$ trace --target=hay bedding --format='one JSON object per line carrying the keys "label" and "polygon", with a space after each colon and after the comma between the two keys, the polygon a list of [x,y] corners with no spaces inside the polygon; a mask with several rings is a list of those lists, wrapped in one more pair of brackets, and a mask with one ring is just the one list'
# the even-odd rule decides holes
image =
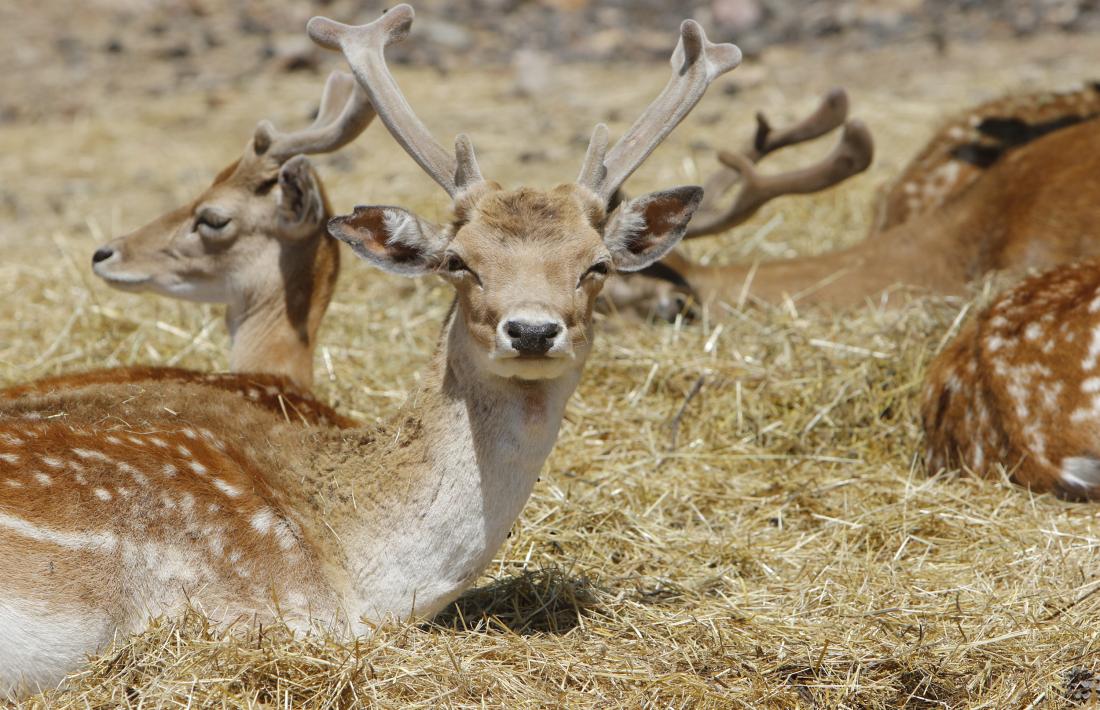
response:
{"label": "hay bedding", "polygon": [[[318,636],[294,641],[281,628],[211,629],[199,614],[156,622],[145,634],[119,640],[59,690],[28,700],[26,707],[348,707],[365,702],[383,706],[760,707],[1062,707],[1088,695],[1098,660],[1097,508],[1029,494],[1006,483],[926,474],[918,464],[917,394],[923,368],[968,303],[925,298],[891,313],[868,307],[834,315],[789,307],[710,314],[696,325],[648,326],[617,316],[601,320],[599,342],[535,494],[497,560],[471,592],[433,623],[388,629],[352,645]],[[243,145],[255,121],[267,114],[285,124],[304,115],[321,84],[313,77],[263,77],[246,86],[148,101],[130,95],[99,103],[61,132],[62,120],[6,125],[0,132],[4,212],[0,230],[0,381],[13,382],[80,367],[140,362],[222,369],[226,342],[217,310],[113,292],[93,280],[85,262],[96,244],[190,197]],[[934,60],[918,47],[821,61],[784,50],[745,70],[737,96],[715,92],[630,186],[633,192],[694,179],[713,147],[741,139],[757,106],[794,116],[831,84],[846,84],[879,140],[879,157],[873,172],[826,196],[776,203],[737,236],[692,246],[700,258],[734,258],[741,242],[757,257],[821,251],[862,235],[875,185],[899,167],[928,133],[931,117],[1015,86],[1084,79],[1095,40],[1081,39],[965,50],[948,60]],[[467,71],[446,78],[406,71],[413,104],[450,107],[428,121],[442,133],[472,126],[487,171],[505,181],[545,183],[572,175],[580,158],[577,141],[597,118],[610,116],[619,131],[663,79],[664,67],[642,74],[636,67],[561,69],[561,85],[534,104],[503,93],[507,76]],[[447,287],[384,276],[348,259],[323,335],[319,392],[356,417],[381,418],[392,412],[415,383],[447,304]],[[376,127],[344,154],[319,161],[339,209],[367,199],[438,213],[441,197]],[[530,134],[548,136],[524,163],[513,159]],[[1010,52],[1021,64],[1016,74],[1002,70]],[[928,61],[929,76],[908,73]]]}

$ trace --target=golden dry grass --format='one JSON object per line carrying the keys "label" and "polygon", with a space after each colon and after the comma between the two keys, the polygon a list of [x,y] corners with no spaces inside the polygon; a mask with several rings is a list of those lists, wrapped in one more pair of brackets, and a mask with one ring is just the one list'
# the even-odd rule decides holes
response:
{"label": "golden dry grass", "polygon": [[[434,623],[389,629],[356,644],[290,638],[279,628],[210,629],[199,616],[162,622],[97,657],[62,690],[31,699],[26,707],[347,707],[366,702],[385,707],[541,706],[598,707],[1062,707],[1067,671],[1095,667],[1100,649],[1097,509],[962,476],[928,477],[920,465],[916,396],[923,369],[965,304],[925,298],[893,313],[869,307],[838,314],[777,309],[713,314],[694,326],[643,325],[617,316],[601,320],[599,342],[540,483],[508,543],[473,591]],[[260,117],[288,126],[305,115],[320,86],[319,77],[262,77],[237,88],[184,93],[154,101],[121,93],[79,117],[0,126],[0,382],[14,382],[85,367],[144,362],[224,369],[226,344],[217,309],[113,292],[95,280],[86,263],[95,245],[195,195],[242,146]],[[911,46],[861,54],[777,51],[735,73],[736,97],[715,90],[631,184],[632,191],[696,180],[713,147],[740,144],[758,107],[785,119],[803,112],[829,85],[845,85],[879,141],[873,171],[826,195],[776,202],[738,234],[693,246],[702,258],[732,258],[740,241],[765,257],[821,251],[862,237],[876,185],[902,166],[944,113],[1013,88],[1064,86],[1086,78],[1100,40],[1056,38],[1028,44],[961,48],[944,60]],[[666,77],[663,66],[561,67],[547,95],[533,102],[510,95],[507,72],[402,73],[413,102],[441,135],[471,131],[487,172],[506,183],[560,181],[575,174],[589,126],[605,117],[620,131]],[[385,276],[348,257],[317,362],[320,393],[357,417],[384,418],[414,386],[448,301],[446,286]],[[377,126],[342,155],[318,160],[338,210],[360,202],[391,202],[438,214],[443,197]]]}

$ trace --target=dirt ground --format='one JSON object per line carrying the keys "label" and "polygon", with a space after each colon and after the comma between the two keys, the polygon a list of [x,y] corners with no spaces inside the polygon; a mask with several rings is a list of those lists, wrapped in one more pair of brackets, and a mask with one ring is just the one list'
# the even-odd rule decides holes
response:
{"label": "dirt ground", "polygon": [[[927,297],[894,312],[868,306],[841,313],[782,308],[710,313],[695,325],[655,325],[616,316],[601,319],[599,341],[540,483],[507,544],[475,589],[435,623],[388,630],[352,645],[255,629],[228,636],[195,618],[165,623],[104,653],[62,691],[28,701],[29,707],[186,706],[392,706],[745,707],[1065,707],[1077,679],[1100,666],[1097,509],[963,476],[929,477],[920,464],[916,396],[924,367],[969,301]],[[88,268],[94,247],[193,197],[242,149],[260,118],[291,128],[309,120],[332,56],[318,73],[263,71],[242,80],[210,80],[155,93],[91,76],[36,106],[36,72],[4,76],[5,96],[27,106],[0,122],[0,384],[82,368],[141,363],[224,370],[227,348],[219,309],[115,292],[98,281]],[[742,145],[760,108],[779,123],[805,113],[825,89],[843,85],[876,138],[876,161],[867,173],[824,195],[776,201],[737,232],[691,245],[696,257],[721,261],[822,252],[864,237],[878,185],[899,170],[947,114],[1008,91],[1065,88],[1093,78],[1100,37],[1077,35],[953,46],[945,57],[923,43],[852,52],[833,44],[768,50],[721,81],[628,185],[632,192],[700,181],[714,166],[714,150]],[[411,102],[440,138],[469,131],[487,175],[506,184],[548,185],[575,177],[591,125],[603,119],[619,135],[666,80],[668,66],[656,63],[550,66],[534,97],[518,92],[513,68],[397,69]],[[346,254],[338,291],[323,330],[318,391],[346,413],[368,420],[385,419],[413,389],[448,304],[448,286],[381,274]],[[343,153],[316,159],[338,213],[363,202],[399,204],[438,217],[445,197],[376,124]],[[825,143],[775,156],[769,167],[794,166],[827,151]]]}

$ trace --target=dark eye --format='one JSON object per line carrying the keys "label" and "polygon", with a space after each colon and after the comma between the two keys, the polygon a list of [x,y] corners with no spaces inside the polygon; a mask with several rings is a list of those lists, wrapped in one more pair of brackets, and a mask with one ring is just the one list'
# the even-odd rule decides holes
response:
{"label": "dark eye", "polygon": [[464,261],[460,257],[452,253],[446,256],[443,266],[444,270],[451,273],[469,272],[471,271]]}
{"label": "dark eye", "polygon": [[441,268],[444,271],[453,276],[458,277],[468,276],[472,278],[475,283],[480,286],[481,282],[477,274],[464,262],[462,258],[453,253],[448,253],[444,258]]}
{"label": "dark eye", "polygon": [[602,261],[594,264],[582,275],[581,282],[590,277],[594,276],[598,276],[602,277],[608,275],[610,268],[608,261]]}
{"label": "dark eye", "polygon": [[196,228],[204,227],[213,230],[220,230],[227,226],[231,220],[230,217],[207,211],[203,211],[196,218]]}

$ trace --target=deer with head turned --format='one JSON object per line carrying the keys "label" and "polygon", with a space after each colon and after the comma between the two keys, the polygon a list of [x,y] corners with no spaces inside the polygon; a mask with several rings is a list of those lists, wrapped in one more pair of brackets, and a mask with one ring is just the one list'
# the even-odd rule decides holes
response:
{"label": "deer with head turned", "polygon": [[[549,189],[506,189],[483,178],[468,138],[459,135],[454,154],[436,142],[408,104],[385,64],[384,49],[409,33],[414,11],[400,4],[371,24],[354,27],[315,17],[308,32],[322,46],[343,51],[382,123],[418,164],[444,188],[453,201],[453,220],[440,227],[398,207],[362,207],[331,222],[329,230],[368,262],[387,271],[413,276],[439,274],[457,291],[421,388],[388,427],[343,431],[291,427],[257,408],[243,411],[230,400],[180,383],[136,393],[113,385],[0,405],[0,564],[8,571],[0,581],[0,686],[9,690],[51,683],[116,634],[139,630],[151,615],[176,613],[189,601],[216,619],[280,615],[299,628],[320,623],[341,634],[363,633],[387,619],[432,616],[474,581],[509,534],[555,442],[561,421],[592,344],[592,307],[604,281],[616,272],[641,269],[664,255],[678,241],[702,195],[699,187],[678,187],[624,201],[610,216],[604,208],[610,196],[699,101],[710,82],[740,62],[735,46],[710,43],[694,21],[684,21],[667,86],[618,142],[608,149],[606,127],[597,126],[578,180]],[[64,420],[27,418],[53,406],[66,412]],[[51,573],[67,584],[49,584]]]}
{"label": "deer with head turned", "polygon": [[[970,282],[992,271],[1019,272],[1100,254],[1100,241],[1089,238],[1097,213],[1088,185],[1097,185],[1100,149],[1100,122],[1085,113],[1034,124],[1012,117],[985,117],[982,126],[1011,126],[1020,139],[1001,143],[994,160],[991,150],[985,150],[987,164],[964,185],[936,194],[921,212],[914,205],[908,218],[849,247],[815,256],[720,266],[703,266],[682,258],[662,264],[683,284],[680,288],[698,302],[736,307],[752,302],[810,304],[838,307],[854,306],[873,299],[892,305],[898,302],[894,292],[901,289],[950,295],[964,294]],[[750,194],[762,188],[749,159],[740,158],[745,178],[742,190]]]}
{"label": "deer with head turned", "polygon": [[354,140],[372,121],[374,113],[352,75],[335,71],[328,77],[315,121],[309,128],[288,134],[261,120],[242,156],[220,172],[212,184],[199,198],[97,249],[92,258],[93,272],[113,287],[126,291],[149,292],[187,300],[226,303],[231,342],[230,373],[208,374],[179,368],[133,366],[62,375],[0,390],[0,400],[111,383],[153,383],[165,381],[188,381],[243,394],[250,402],[279,411],[292,419],[347,426],[353,423],[309,395],[318,330],[331,298],[340,267],[338,245],[327,237],[326,224],[333,214],[320,179],[306,155],[333,152]]}
{"label": "deer with head turned", "polygon": [[327,80],[315,122],[307,129],[285,134],[266,121],[260,121],[242,156],[220,172],[212,185],[195,200],[97,249],[92,258],[93,272],[114,288],[135,292],[149,292],[185,300],[226,304],[226,321],[231,335],[230,368],[236,372],[259,372],[282,375],[307,390],[313,382],[313,357],[318,329],[330,301],[339,271],[339,251],[324,231],[332,211],[319,176],[306,156],[334,152],[355,139],[370,123],[375,113],[351,74],[334,71]]}
{"label": "deer with head turned", "polygon": [[929,472],[963,468],[986,477],[1000,477],[1002,471],[1017,483],[1039,492],[1050,491],[1069,499],[1100,499],[1100,304],[1100,259],[1062,265],[1024,281],[996,297],[990,306],[970,321],[930,365],[922,391],[921,413],[925,439],[924,461]]}

